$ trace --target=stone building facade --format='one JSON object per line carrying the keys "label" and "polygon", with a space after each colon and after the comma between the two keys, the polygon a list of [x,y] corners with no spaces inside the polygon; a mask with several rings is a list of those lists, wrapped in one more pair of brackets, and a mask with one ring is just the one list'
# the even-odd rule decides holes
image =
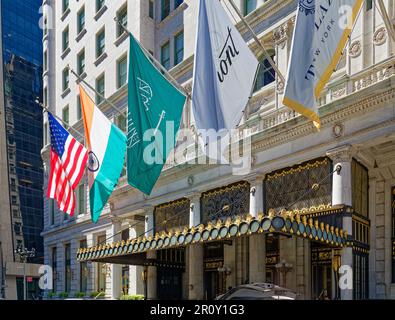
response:
{"label": "stone building facade", "polygon": [[[67,219],[47,199],[45,207],[45,261],[55,269],[55,292],[97,292],[103,290],[107,298],[118,298],[122,294],[146,294],[148,298],[210,299],[240,284],[267,281],[296,290],[299,299],[315,299],[327,292],[331,299],[394,298],[394,236],[395,137],[394,44],[386,32],[381,15],[372,1],[367,1],[359,16],[343,57],[319,101],[322,129],[318,133],[312,123],[281,104],[284,86],[265,60],[243,24],[236,20],[238,28],[262,64],[254,92],[238,128],[251,130],[252,168],[248,175],[234,176],[230,166],[191,164],[195,147],[188,148],[182,164],[167,164],[152,194],[148,197],[130,187],[123,176],[98,224],[94,226],[90,221],[86,186],[82,185],[78,192],[78,216]],[[44,52],[48,60],[48,71],[43,75],[48,107],[77,131],[83,132],[77,101],[75,80],[63,72],[68,64],[76,71],[80,66],[79,54],[85,49],[83,78],[98,89],[119,108],[126,108],[127,89],[122,77],[123,60],[128,50],[127,36],[118,33],[114,17],[122,18],[122,9],[127,8],[127,27],[188,91],[191,87],[198,0],[119,1],[67,1],[67,8],[58,1],[47,0],[52,25],[44,39]],[[269,50],[282,73],[287,74],[297,1],[235,1],[246,15],[246,19]],[[105,100],[98,106],[124,130],[126,122]],[[189,103],[183,115],[183,127],[195,127]],[[44,136],[46,146],[42,153],[48,179],[48,137]],[[341,281],[353,271],[352,286],[338,286]],[[385,0],[391,19],[395,19],[395,5]],[[83,8],[85,25],[77,31]],[[102,30],[105,30],[105,45],[102,49]]]}

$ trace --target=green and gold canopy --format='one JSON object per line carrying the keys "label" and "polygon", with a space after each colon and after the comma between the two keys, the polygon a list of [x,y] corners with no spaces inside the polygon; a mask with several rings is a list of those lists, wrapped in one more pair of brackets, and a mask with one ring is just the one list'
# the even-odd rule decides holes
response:
{"label": "green and gold canopy", "polygon": [[112,261],[123,261],[122,258],[133,255],[139,256],[143,259],[142,254],[151,251],[183,247],[191,244],[204,243],[229,239],[256,234],[273,233],[278,233],[291,236],[296,236],[308,239],[325,244],[329,246],[340,248],[349,245],[347,232],[335,225],[331,225],[315,218],[316,217],[320,218],[327,215],[338,214],[344,212],[344,207],[336,207],[324,206],[322,207],[291,211],[283,211],[277,214],[271,209],[267,215],[261,214],[256,218],[249,215],[243,216],[238,216],[224,220],[219,220],[215,222],[210,222],[191,228],[177,229],[168,233],[164,232],[157,233],[152,237],[142,237],[114,243],[101,245],[89,248],[82,248],[77,251],[77,259],[80,261],[104,261],[108,262]]}

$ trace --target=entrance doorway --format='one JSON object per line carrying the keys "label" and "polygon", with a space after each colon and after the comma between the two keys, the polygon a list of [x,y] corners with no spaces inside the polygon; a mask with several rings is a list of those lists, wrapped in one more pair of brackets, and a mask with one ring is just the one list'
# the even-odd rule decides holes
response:
{"label": "entrance doorway", "polygon": [[204,283],[205,297],[207,300],[211,300],[215,299],[219,295],[226,293],[226,276],[223,272],[219,272],[217,268],[222,268],[224,265],[224,246],[223,242],[216,242],[204,245]]}
{"label": "entrance doorway", "polygon": [[333,273],[332,262],[332,249],[324,247],[312,243],[311,251],[312,250],[311,256],[312,262],[312,299],[319,299],[326,300],[332,298],[332,277]]}
{"label": "entrance doorway", "polygon": [[175,300],[182,300],[182,273],[179,269],[171,268],[158,267],[157,273],[158,285],[158,299]]}

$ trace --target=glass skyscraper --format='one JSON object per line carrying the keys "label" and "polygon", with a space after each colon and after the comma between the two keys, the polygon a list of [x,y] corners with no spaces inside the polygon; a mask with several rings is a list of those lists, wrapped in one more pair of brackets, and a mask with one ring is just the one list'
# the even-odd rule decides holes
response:
{"label": "glass skyscraper", "polygon": [[[7,159],[10,207],[10,217],[14,251],[19,245],[30,249],[35,248],[37,257],[29,259],[29,263],[43,263],[43,241],[40,234],[43,228],[43,167],[40,153],[43,145],[43,112],[37,100],[42,101],[42,32],[39,23],[41,17],[40,8],[42,4],[42,0],[0,0],[1,16],[1,33],[3,68],[3,81],[4,101],[0,101],[0,112],[5,113],[5,133],[8,159]],[[14,256],[15,261],[19,261],[19,256]],[[0,214],[9,214],[2,211]]]}

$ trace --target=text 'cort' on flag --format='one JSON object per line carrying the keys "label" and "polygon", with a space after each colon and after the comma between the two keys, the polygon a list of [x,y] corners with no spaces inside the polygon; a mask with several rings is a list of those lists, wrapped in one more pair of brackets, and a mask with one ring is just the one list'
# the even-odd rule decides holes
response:
{"label": "text 'cort' on flag", "polygon": [[56,200],[60,210],[72,216],[74,213],[76,201],[74,191],[77,187],[83,175],[88,158],[88,150],[83,146],[73,137],[67,131],[55,118],[52,114],[48,112],[48,116],[51,142],[50,161],[50,175],[48,183],[48,187],[47,196],[52,199]]}

